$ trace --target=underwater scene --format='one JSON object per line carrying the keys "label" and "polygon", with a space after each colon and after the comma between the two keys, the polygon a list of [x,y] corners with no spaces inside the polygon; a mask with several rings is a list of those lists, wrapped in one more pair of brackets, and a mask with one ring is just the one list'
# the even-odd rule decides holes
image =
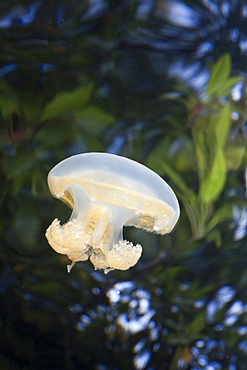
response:
{"label": "underwater scene", "polygon": [[0,301],[0,370],[247,370],[247,52],[247,1],[241,0],[9,0],[0,2]]}

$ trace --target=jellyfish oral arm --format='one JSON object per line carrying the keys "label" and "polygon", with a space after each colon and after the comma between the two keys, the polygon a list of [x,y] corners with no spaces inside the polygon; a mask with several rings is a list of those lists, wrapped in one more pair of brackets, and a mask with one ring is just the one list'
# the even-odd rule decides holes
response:
{"label": "jellyfish oral arm", "polygon": [[140,257],[142,252],[142,247],[138,244],[135,246],[122,238],[124,225],[129,216],[129,211],[119,207],[112,207],[103,203],[96,202],[88,197],[82,187],[77,184],[67,188],[74,203],[74,207],[69,221],[62,226],[59,220],[55,219],[46,231],[46,236],[49,243],[56,252],[67,255],[72,262],[68,267],[68,272],[70,272],[75,262],[90,259],[96,269],[104,269],[105,273],[115,269],[125,270],[136,264]]}

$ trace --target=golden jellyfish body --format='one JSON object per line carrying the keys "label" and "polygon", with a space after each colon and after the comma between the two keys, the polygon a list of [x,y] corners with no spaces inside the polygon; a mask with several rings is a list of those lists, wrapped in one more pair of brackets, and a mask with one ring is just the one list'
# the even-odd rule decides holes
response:
{"label": "golden jellyfish body", "polygon": [[57,164],[50,172],[48,176],[48,184],[52,195],[68,204],[72,209],[72,214],[67,223],[61,225],[59,220],[55,219],[46,231],[46,236],[49,243],[56,252],[67,255],[72,262],[68,267],[69,273],[75,262],[90,259],[96,269],[103,269],[105,273],[115,269],[125,270],[136,264],[142,254],[142,248],[138,243],[135,247],[132,243],[123,239],[123,226],[132,226],[160,234],[165,234],[171,232],[179,217],[179,206],[176,196],[168,184],[154,172],[143,165],[130,159],[117,155],[105,153],[86,153],[72,156]]}

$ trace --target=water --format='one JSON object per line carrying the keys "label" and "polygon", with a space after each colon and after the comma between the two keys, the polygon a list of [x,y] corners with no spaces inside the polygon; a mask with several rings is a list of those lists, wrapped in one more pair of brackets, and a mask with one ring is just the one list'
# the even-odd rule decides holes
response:
{"label": "water", "polygon": [[[0,227],[0,313],[1,317],[0,364],[2,369],[102,369],[106,370],[147,369],[245,369],[246,358],[246,162],[246,27],[247,5],[244,1],[218,1],[202,0],[197,2],[156,0],[24,1],[9,0],[0,4],[0,125],[1,216]],[[143,246],[143,254],[136,266],[126,271],[113,271],[106,275],[101,271],[94,271],[90,262],[77,263],[69,275],[66,270],[67,257],[56,253],[49,246],[44,235],[51,221],[57,217],[66,223],[72,210],[50,196],[46,176],[54,165],[69,156],[85,152],[108,152],[128,157],[146,165],[165,179],[177,195],[181,208],[181,217],[174,231],[169,235],[161,236],[125,227],[125,238]]]}

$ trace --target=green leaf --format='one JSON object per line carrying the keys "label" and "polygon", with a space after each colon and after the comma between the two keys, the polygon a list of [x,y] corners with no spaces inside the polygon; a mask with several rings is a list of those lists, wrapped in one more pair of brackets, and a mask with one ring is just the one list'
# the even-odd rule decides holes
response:
{"label": "green leaf", "polygon": [[20,109],[18,105],[11,99],[7,97],[1,96],[0,99],[0,111],[4,119],[5,120],[9,118],[13,113],[17,113],[20,112]]}
{"label": "green leaf", "polygon": [[85,118],[90,117],[90,118],[106,124],[110,124],[114,122],[115,118],[110,114],[106,112],[106,111],[99,107],[94,105],[89,105],[79,112],[78,113],[76,116],[76,118]]}
{"label": "green leaf", "polygon": [[56,148],[61,147],[66,145],[72,141],[75,140],[76,135],[75,131],[76,131],[75,125],[71,125],[71,123],[67,121],[67,123],[60,119],[58,119],[57,122],[53,122],[44,126],[42,130],[38,131],[35,137],[37,141],[38,140],[42,143],[43,147],[48,148]]}
{"label": "green leaf", "polygon": [[202,299],[203,296],[208,295],[208,293],[211,293],[216,291],[217,289],[217,282],[213,283],[215,284],[209,284],[205,286],[201,287],[200,283],[196,288],[194,294],[194,298],[195,300],[199,299],[198,300]]}
{"label": "green leaf", "polygon": [[73,113],[81,109],[90,99],[92,95],[93,85],[88,85],[87,87],[83,86],[71,91],[67,92],[58,93],[45,107],[44,112],[41,118],[42,121],[60,116],[67,113]]}
{"label": "green leaf", "polygon": [[217,152],[216,153],[214,162],[210,172],[209,173],[201,183],[200,186],[199,195],[201,200],[206,203],[210,203],[216,200],[217,198],[221,192],[224,186],[226,178],[226,165],[224,155],[222,149],[218,148]]}
{"label": "green leaf", "polygon": [[162,168],[161,167],[161,163],[164,163],[168,148],[170,143],[166,136],[165,138],[160,141],[151,152],[148,157],[146,163],[147,166],[156,172],[160,175],[162,175],[164,172]]}
{"label": "green leaf", "polygon": [[222,108],[217,117],[212,116],[205,119],[204,117],[200,118],[198,124],[195,124],[192,129],[193,138],[197,156],[199,177],[200,181],[200,188],[199,193],[201,201],[208,203],[212,202],[218,197],[224,186],[226,178],[227,172],[225,157],[225,147],[231,126],[231,114],[230,105],[226,104]]}
{"label": "green leaf", "polygon": [[164,162],[160,162],[160,166],[165,174],[169,176],[170,178],[178,188],[180,191],[182,196],[192,201],[196,202],[196,194],[193,190],[189,188],[183,178],[170,166],[166,163]]}
{"label": "green leaf", "polygon": [[218,88],[217,94],[220,96],[226,96],[230,94],[234,86],[238,83],[243,80],[243,79],[244,78],[236,76],[238,77],[232,77],[227,80],[222,86]]}
{"label": "green leaf", "polygon": [[210,117],[201,117],[198,121],[192,128],[192,132],[198,166],[198,171],[200,182],[204,178],[208,167],[208,163],[211,163],[213,156],[211,152],[212,148],[214,148],[216,139],[213,131],[210,127]]}
{"label": "green leaf", "polygon": [[6,157],[3,166],[6,172],[6,177],[9,181],[10,180],[16,177],[17,181],[20,181],[21,177],[22,174],[27,173],[30,177],[30,172],[29,172],[34,165],[35,164],[35,160],[34,156],[30,155],[30,153],[27,153],[16,157]]}
{"label": "green leaf", "polygon": [[105,128],[110,124],[114,122],[114,117],[106,112],[102,109],[101,108],[96,106],[91,105],[86,107],[82,110],[76,115],[76,122],[77,126],[84,136],[86,134],[95,138],[99,138]]}
{"label": "green leaf", "polygon": [[84,119],[76,120],[76,124],[84,138],[85,140],[85,136],[87,136],[95,138],[99,138],[102,133],[106,127],[107,126],[103,123],[90,117],[85,117]]}
{"label": "green leaf", "polygon": [[226,82],[230,74],[231,70],[231,58],[229,53],[225,54],[214,64],[212,68],[211,75],[207,88],[207,94],[211,95],[212,94],[216,93]]}
{"label": "green leaf", "polygon": [[202,205],[198,200],[198,197],[195,191],[188,186],[187,185],[182,176],[181,176],[165,162],[161,162],[160,166],[165,174],[168,175],[173,182],[177,187],[176,193],[177,195],[183,203],[185,209],[191,225],[192,233],[194,238],[200,238],[204,236],[206,231],[205,223],[208,219],[209,207],[205,204]]}
{"label": "green leaf", "polygon": [[237,170],[240,166],[242,162],[246,147],[244,144],[240,144],[237,146],[238,145],[232,146],[232,145],[227,147],[225,155],[226,155],[226,161],[228,170]]}
{"label": "green leaf", "polygon": [[232,204],[225,204],[217,210],[211,218],[209,223],[208,224],[208,230],[211,230],[220,223],[224,221],[231,220],[233,215],[233,209]]}
{"label": "green leaf", "polygon": [[207,241],[215,243],[216,246],[219,247],[222,245],[222,239],[221,234],[219,230],[214,230],[210,232],[209,232],[206,237],[206,239]]}
{"label": "green leaf", "polygon": [[177,195],[183,203],[185,209],[192,229],[192,234],[194,238],[202,238],[205,234],[205,221],[207,218],[207,206],[204,207],[205,211],[202,215],[200,208],[200,204],[199,204],[197,195],[194,190],[187,186],[187,185],[183,178],[165,162],[162,162],[160,165],[166,175],[168,175],[177,187],[176,193]]}
{"label": "green leaf", "polygon": [[220,114],[219,115],[214,121],[215,131],[217,140],[217,144],[222,148],[224,147],[227,141],[227,140],[231,126],[231,113],[230,104],[226,104],[221,110]]}
{"label": "green leaf", "polygon": [[205,312],[203,311],[199,313],[195,316],[195,317],[193,321],[188,325],[187,330],[188,336],[192,336],[197,333],[201,332],[205,327],[206,325],[206,321]]}

